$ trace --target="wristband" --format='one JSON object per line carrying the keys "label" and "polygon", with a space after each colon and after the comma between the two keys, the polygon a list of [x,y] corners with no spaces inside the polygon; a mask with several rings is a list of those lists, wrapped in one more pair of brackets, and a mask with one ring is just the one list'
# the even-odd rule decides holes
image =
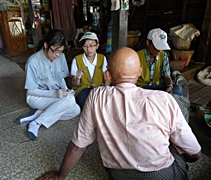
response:
{"label": "wristband", "polygon": [[173,86],[174,85],[170,84],[166,86],[168,87],[167,88],[171,87],[173,90]]}

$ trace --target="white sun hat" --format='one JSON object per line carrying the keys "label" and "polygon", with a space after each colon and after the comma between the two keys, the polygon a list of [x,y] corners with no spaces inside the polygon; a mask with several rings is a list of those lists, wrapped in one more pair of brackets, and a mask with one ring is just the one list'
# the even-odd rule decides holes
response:
{"label": "white sun hat", "polygon": [[97,40],[95,41],[99,42],[97,35],[93,32],[88,32],[84,33],[84,35],[80,38],[79,42],[85,39]]}
{"label": "white sun hat", "polygon": [[158,28],[150,30],[147,36],[147,40],[148,39],[152,40],[153,44],[154,45],[156,49],[161,50],[170,50],[170,48],[167,42],[167,33],[160,29],[161,28]]}

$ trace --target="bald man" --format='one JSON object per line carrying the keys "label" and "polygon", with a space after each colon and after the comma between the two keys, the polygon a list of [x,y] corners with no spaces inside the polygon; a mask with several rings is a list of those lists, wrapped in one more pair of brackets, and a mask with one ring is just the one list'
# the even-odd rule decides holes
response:
{"label": "bald man", "polygon": [[108,173],[110,179],[120,180],[137,179],[147,180],[176,179],[187,179],[187,162],[194,162],[201,156],[201,148],[190,128],[184,118],[178,105],[171,95],[162,91],[153,91],[139,88],[135,84],[137,79],[141,73],[139,57],[135,51],[127,47],[123,47],[115,51],[110,55],[108,63],[108,69],[106,72],[106,78],[115,86],[109,87],[99,87],[92,90],[87,99],[79,121],[74,131],[72,139],[67,149],[61,166],[58,172],[54,171],[43,175],[40,180],[55,178],[64,179],[77,163],[87,146],[91,144],[97,137],[101,157],[105,169]]}

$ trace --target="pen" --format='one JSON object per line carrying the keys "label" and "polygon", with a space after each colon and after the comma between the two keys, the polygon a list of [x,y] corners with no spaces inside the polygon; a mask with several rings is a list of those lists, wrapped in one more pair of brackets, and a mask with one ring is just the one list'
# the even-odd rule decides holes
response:
{"label": "pen", "polygon": [[57,85],[59,84],[54,84],[60,89],[62,88]]}
{"label": "pen", "polygon": [[[57,85],[59,84],[54,84],[60,89],[62,88],[59,86]],[[68,88],[67,90],[66,88],[66,92],[69,92]]]}

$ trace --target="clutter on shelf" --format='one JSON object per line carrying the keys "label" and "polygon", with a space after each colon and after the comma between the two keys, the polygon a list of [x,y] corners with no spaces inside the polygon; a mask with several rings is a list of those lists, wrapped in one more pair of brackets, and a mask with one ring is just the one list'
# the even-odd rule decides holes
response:
{"label": "clutter on shelf", "polygon": [[9,10],[19,10],[20,9],[19,4],[17,4],[10,2],[6,0],[4,1],[0,1],[0,11]]}
{"label": "clutter on shelf", "polygon": [[170,39],[174,47],[172,50],[172,54],[173,58],[172,62],[170,62],[170,66],[177,68],[179,70],[183,70],[189,63],[194,53],[194,50],[191,50],[190,47],[191,43],[196,39],[196,37],[200,35],[199,29],[198,31],[193,24],[181,24],[183,25],[176,26],[169,29],[170,33]]}

